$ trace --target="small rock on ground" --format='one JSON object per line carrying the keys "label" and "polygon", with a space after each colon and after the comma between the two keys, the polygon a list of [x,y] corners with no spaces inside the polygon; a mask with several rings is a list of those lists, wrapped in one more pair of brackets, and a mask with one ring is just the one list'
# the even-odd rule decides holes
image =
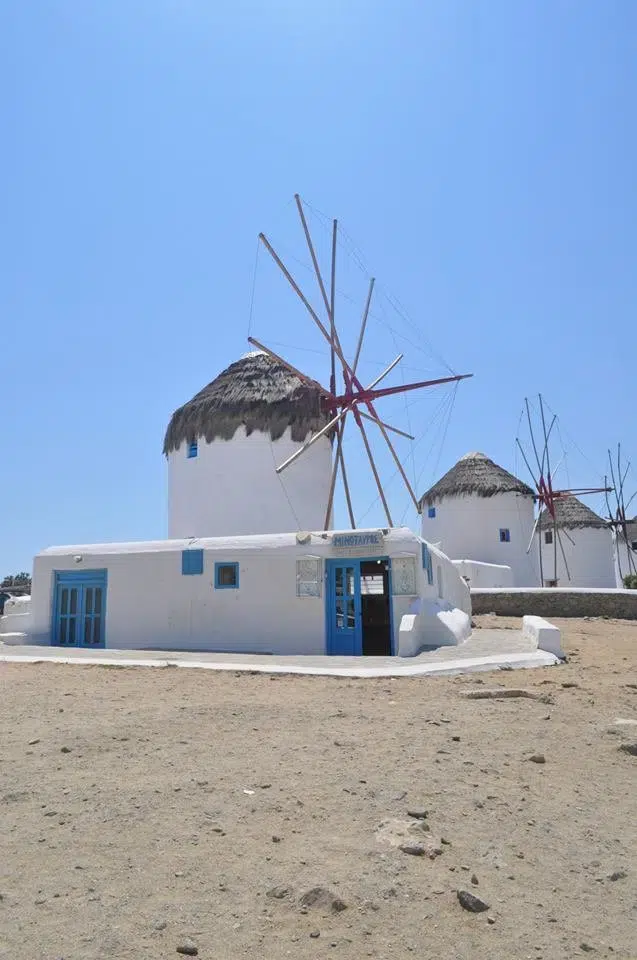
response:
{"label": "small rock on ground", "polygon": [[191,941],[185,941],[176,947],[176,952],[181,955],[190,956],[198,956],[198,949],[196,945]]}
{"label": "small rock on ground", "polygon": [[328,910],[334,913],[338,913],[347,909],[347,904],[339,897],[327,888],[318,886],[306,892],[300,899],[301,906],[306,907],[311,907]]}
{"label": "small rock on ground", "polygon": [[467,891],[462,890],[458,890],[457,893],[458,900],[461,906],[466,910],[470,912],[477,913],[485,912],[489,909],[489,905],[479,898]]}
{"label": "small rock on ground", "polygon": [[543,764],[546,762],[544,754],[538,753],[528,757],[529,761],[538,764]]}
{"label": "small rock on ground", "polygon": [[407,814],[408,816],[416,819],[420,819],[425,820],[428,816],[428,812],[425,808],[419,807],[415,807],[408,809]]}
{"label": "small rock on ground", "polygon": [[619,750],[633,756],[637,757],[637,742],[632,743],[625,743],[620,745]]}
{"label": "small rock on ground", "polygon": [[406,854],[414,856],[422,856],[426,853],[426,849],[423,845],[419,844],[404,844],[399,847],[400,851]]}
{"label": "small rock on ground", "polygon": [[266,891],[266,896],[269,898],[281,900],[289,896],[292,892],[290,888],[285,886],[276,886]]}

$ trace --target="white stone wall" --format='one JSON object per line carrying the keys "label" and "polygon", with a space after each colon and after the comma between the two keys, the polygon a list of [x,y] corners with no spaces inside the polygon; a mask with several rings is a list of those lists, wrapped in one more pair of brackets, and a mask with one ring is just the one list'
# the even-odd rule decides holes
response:
{"label": "white stone wall", "polygon": [[[612,538],[610,529],[600,528],[577,528],[567,531],[573,542],[572,544],[562,530],[561,539],[570,575],[569,579],[559,545],[557,549],[557,575],[559,587],[604,588],[616,588],[615,563]],[[554,579],[554,546],[545,544],[546,527],[536,534],[534,552],[537,556],[538,549],[537,539],[541,538],[544,580]]]}
{"label": "white stone wall", "polygon": [[514,586],[513,572],[510,567],[501,565],[491,564],[468,560],[454,560],[453,564],[460,574],[468,583],[470,588],[504,588]]}
{"label": "white stone wall", "polygon": [[30,612],[31,608],[31,596],[10,597],[5,603],[4,608],[4,615],[0,617],[0,642],[6,642],[9,635],[25,634],[29,631],[31,622]]}
{"label": "white stone wall", "polygon": [[[422,533],[424,539],[440,545],[441,550],[450,558],[456,560],[464,559],[511,567],[515,586],[539,586],[539,575],[537,571],[537,551],[526,552],[533,533],[534,519],[534,503],[532,497],[511,493],[506,493],[487,498],[476,496],[448,496],[435,504],[436,518],[429,518],[427,505],[423,506]],[[510,542],[500,542],[500,529],[508,529],[510,533]]]}
{"label": "white stone wall", "polygon": [[287,531],[323,529],[329,493],[332,465],[331,442],[322,437],[294,463],[279,475],[275,469],[302,445],[291,440],[289,428],[280,440],[272,442],[269,435],[256,431],[247,436],[242,426],[230,441],[218,439],[209,444],[199,438],[197,457],[187,458],[187,443],[168,456],[168,532],[169,538],[208,537],[273,533]]}

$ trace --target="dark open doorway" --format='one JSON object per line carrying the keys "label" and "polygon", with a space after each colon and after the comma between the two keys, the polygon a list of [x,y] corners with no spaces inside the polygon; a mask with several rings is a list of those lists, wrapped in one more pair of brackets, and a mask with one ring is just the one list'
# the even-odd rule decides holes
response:
{"label": "dark open doorway", "polygon": [[362,655],[367,656],[388,656],[392,654],[391,643],[390,593],[389,584],[389,560],[369,560],[360,562],[361,617],[362,625]]}

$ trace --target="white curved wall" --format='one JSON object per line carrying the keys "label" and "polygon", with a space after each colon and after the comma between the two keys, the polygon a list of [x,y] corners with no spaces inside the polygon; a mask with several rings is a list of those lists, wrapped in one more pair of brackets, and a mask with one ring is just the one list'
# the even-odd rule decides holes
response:
{"label": "white curved wall", "polygon": [[478,561],[464,560],[453,560],[453,564],[471,589],[480,588],[504,588],[514,586],[513,573],[510,567],[502,565],[491,564]]}
{"label": "white curved wall", "polygon": [[171,539],[272,533],[301,530],[323,530],[328,499],[332,465],[331,442],[326,438],[321,438],[284,472],[277,475],[276,468],[302,445],[291,440],[289,428],[281,439],[272,442],[268,434],[257,431],[247,436],[242,426],[230,441],[217,439],[210,444],[199,438],[197,457],[187,458],[187,444],[168,455],[168,531]]}
{"label": "white curved wall", "polygon": [[[532,536],[534,523],[534,502],[531,497],[512,493],[504,493],[488,498],[476,496],[460,496],[446,497],[435,504],[436,516],[429,519],[427,504],[424,505],[422,519],[422,535],[425,540],[438,544],[447,557],[458,560],[464,559],[511,567],[515,586],[539,586],[539,576],[537,570],[537,547],[528,554],[527,549]],[[508,529],[510,533],[510,542],[500,542],[500,529]]]}
{"label": "white curved wall", "polygon": [[[559,587],[600,588],[616,588],[614,555],[612,537],[610,530],[601,528],[583,528],[566,531],[573,541],[572,544],[562,530],[561,539],[570,575],[569,579],[559,545],[557,552],[557,578]],[[545,541],[546,529],[541,531],[544,580],[553,579],[555,567],[553,544],[547,545]],[[538,552],[537,541],[534,552]]]}

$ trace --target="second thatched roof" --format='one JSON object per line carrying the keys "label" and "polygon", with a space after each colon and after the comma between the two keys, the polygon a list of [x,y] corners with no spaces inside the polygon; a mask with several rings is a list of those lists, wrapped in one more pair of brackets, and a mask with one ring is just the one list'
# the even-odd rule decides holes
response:
{"label": "second thatched roof", "polygon": [[[566,529],[587,528],[604,528],[608,527],[608,522],[600,517],[589,507],[572,494],[555,500],[555,515],[558,526]],[[545,507],[541,513],[541,524],[543,528],[553,526],[554,521]]]}
{"label": "second thatched roof", "polygon": [[321,391],[304,383],[281,364],[262,352],[253,352],[235,362],[173,414],[167,429],[164,442],[164,455],[176,450],[185,442],[189,443],[201,438],[210,443],[216,439],[230,440],[241,426],[249,436],[254,430],[268,433],[273,441],[279,439],[289,426],[293,441],[303,442],[310,434],[319,430],[328,422],[328,415],[321,409]]}
{"label": "second thatched roof", "polygon": [[527,496],[533,496],[533,490],[527,485],[483,454],[475,451],[465,455],[435,484],[422,496],[421,503],[430,505],[446,497],[455,496],[477,496],[487,498],[503,493],[515,493]]}

